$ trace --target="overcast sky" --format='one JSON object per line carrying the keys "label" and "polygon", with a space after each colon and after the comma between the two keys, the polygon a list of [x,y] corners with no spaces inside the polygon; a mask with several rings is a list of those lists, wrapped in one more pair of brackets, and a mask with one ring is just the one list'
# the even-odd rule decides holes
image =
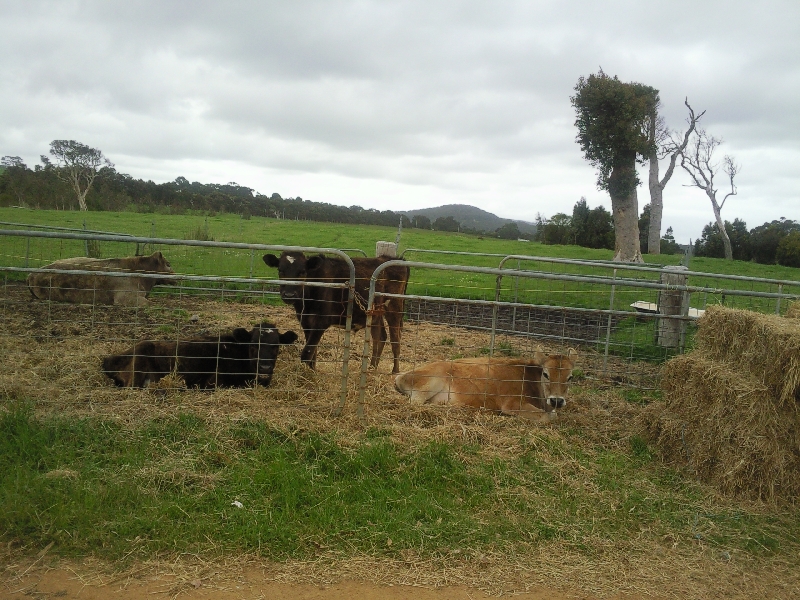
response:
{"label": "overcast sky", "polygon": [[[31,168],[54,139],[74,139],[102,150],[121,172],[162,183],[180,176],[205,183],[234,181],[263,193],[381,209],[404,210],[454,203],[472,204],[506,218],[534,220],[537,214],[569,213],[580,196],[611,209],[607,194],[596,189],[596,174],[575,143],[574,111],[569,100],[578,78],[599,71],[659,88],[667,126],[685,130],[685,96],[697,111],[708,110],[701,122],[710,133],[725,140],[718,155],[731,154],[741,166],[737,197],[727,200],[722,217],[744,219],[750,228],[777,217],[800,219],[800,1],[524,1],[319,1],[68,1],[0,0],[0,155],[20,155]],[[664,193],[664,229],[671,224],[680,243],[699,236],[703,226],[714,218],[703,191],[686,187],[688,175],[677,171]],[[639,190],[639,209],[650,199],[646,185]]]}

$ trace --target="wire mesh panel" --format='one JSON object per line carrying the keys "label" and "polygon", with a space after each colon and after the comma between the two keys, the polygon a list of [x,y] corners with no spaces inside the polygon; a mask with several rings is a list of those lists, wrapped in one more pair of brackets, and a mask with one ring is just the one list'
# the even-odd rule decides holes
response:
{"label": "wire mesh panel", "polygon": [[[259,397],[267,387],[273,392],[291,390],[294,397],[313,384],[316,375],[299,361],[304,333],[294,309],[281,299],[282,281],[267,278],[271,272],[261,258],[264,250],[322,251],[339,255],[345,264],[350,260],[339,250],[85,235],[56,232],[0,232],[3,251],[1,304],[2,388],[15,396],[56,401],[94,402],[103,397],[112,398],[118,388],[174,391],[234,388]],[[317,346],[317,374],[340,382],[328,387],[335,407],[346,395],[349,314],[344,314],[344,334],[327,336]],[[306,282],[305,288],[335,289],[343,300],[346,313],[353,268],[347,267],[343,282]],[[100,245],[103,256],[119,256],[125,259],[86,257],[86,241]],[[134,256],[145,244],[152,255]]]}
{"label": "wire mesh panel", "polygon": [[[612,263],[544,259],[558,269],[509,269],[409,262],[412,272],[405,298],[406,326],[403,336],[403,370],[415,370],[428,363],[442,360],[473,361],[482,358],[531,357],[539,352],[545,355],[568,355],[573,348],[579,353],[579,378],[621,384],[635,388],[650,389],[658,386],[660,364],[691,346],[696,321],[703,311],[692,307],[692,297],[716,294],[744,300],[763,309],[796,295],[785,292],[797,282],[754,281],[750,278],[718,278],[726,283],[737,283],[739,287],[707,288],[687,285],[690,276],[711,278],[710,274],[694,274],[684,269],[625,268]],[[367,389],[365,365],[362,361],[361,398]],[[393,296],[374,289],[371,298],[386,298]],[[769,285],[781,285],[781,291],[769,292]],[[426,271],[436,271],[435,277],[426,276]]]}

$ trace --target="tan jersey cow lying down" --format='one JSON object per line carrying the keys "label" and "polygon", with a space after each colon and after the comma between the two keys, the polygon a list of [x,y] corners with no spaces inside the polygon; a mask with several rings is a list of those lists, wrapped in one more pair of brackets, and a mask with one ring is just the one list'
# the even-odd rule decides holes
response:
{"label": "tan jersey cow lying down", "polygon": [[395,379],[395,386],[398,391],[410,397],[412,403],[423,403],[457,405],[484,409],[544,422],[555,419],[555,411],[566,406],[568,386],[578,355],[574,349],[569,349],[567,354],[546,355],[538,350],[532,358],[473,358],[434,362],[423,365],[411,371],[399,374]]}
{"label": "tan jersey cow lying down", "polygon": [[43,300],[88,304],[100,304],[132,306],[147,304],[146,296],[155,285],[175,283],[171,280],[146,277],[146,273],[170,274],[174,273],[170,264],[160,251],[148,256],[100,259],[81,257],[58,260],[44,267],[48,269],[94,271],[131,272],[131,276],[114,276],[56,273],[31,273],[26,281],[33,296]]}

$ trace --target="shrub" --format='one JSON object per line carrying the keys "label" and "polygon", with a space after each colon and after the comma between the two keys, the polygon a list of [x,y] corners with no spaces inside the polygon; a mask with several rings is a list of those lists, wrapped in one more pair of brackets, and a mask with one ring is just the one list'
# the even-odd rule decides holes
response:
{"label": "shrub", "polygon": [[779,265],[793,267],[800,267],[800,231],[793,231],[785,236],[778,245],[776,253],[776,259]]}

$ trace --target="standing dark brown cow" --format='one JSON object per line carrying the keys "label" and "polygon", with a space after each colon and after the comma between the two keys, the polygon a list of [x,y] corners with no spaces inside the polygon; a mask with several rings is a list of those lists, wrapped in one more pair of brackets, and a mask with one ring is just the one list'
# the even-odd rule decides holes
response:
{"label": "standing dark brown cow", "polygon": [[[300,359],[311,368],[315,367],[318,345],[325,331],[332,326],[345,327],[347,311],[347,290],[343,288],[334,288],[300,285],[281,285],[280,290],[281,299],[295,308],[297,316],[305,335],[305,345]],[[303,252],[285,251],[279,257],[269,253],[262,257],[267,266],[278,268],[279,279],[333,283],[349,283],[350,268],[343,258],[318,255],[307,257]],[[372,343],[371,367],[377,367],[387,338],[384,320],[388,323],[389,334],[394,360],[392,373],[399,372],[400,341],[404,307],[404,298],[377,298],[371,329]],[[376,268],[391,258],[352,258],[355,269],[355,291],[357,295],[353,306],[352,327],[356,331],[366,327],[366,314],[364,309],[368,300],[370,280]],[[376,284],[376,291],[404,295],[409,276],[409,267],[397,265],[385,268]]]}

